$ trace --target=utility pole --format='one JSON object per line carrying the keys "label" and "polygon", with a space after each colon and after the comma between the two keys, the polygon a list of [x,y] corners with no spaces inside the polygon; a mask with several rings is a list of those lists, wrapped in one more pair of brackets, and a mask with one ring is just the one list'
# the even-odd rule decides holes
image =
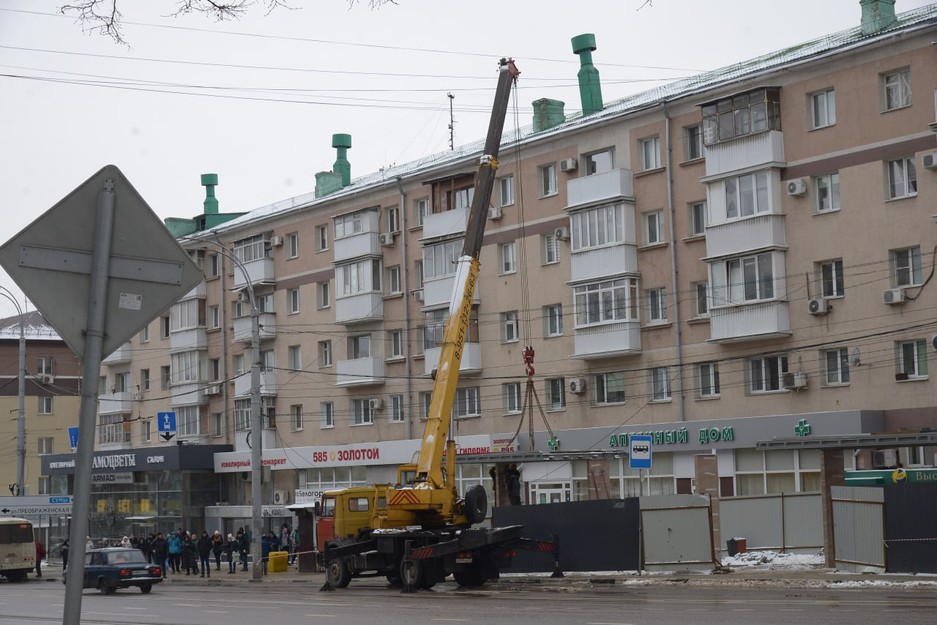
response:
{"label": "utility pole", "polygon": [[12,496],[24,495],[25,465],[26,450],[25,405],[26,348],[23,310],[11,292],[4,287],[0,286],[0,294],[11,302],[16,308],[19,321],[18,390],[17,444],[16,448],[17,472],[15,484],[9,485]]}
{"label": "utility pole", "polygon": [[451,92],[446,94],[449,99],[450,109],[450,122],[448,128],[450,132],[450,136],[449,141],[450,150],[454,150],[454,125],[453,106],[454,96]]}

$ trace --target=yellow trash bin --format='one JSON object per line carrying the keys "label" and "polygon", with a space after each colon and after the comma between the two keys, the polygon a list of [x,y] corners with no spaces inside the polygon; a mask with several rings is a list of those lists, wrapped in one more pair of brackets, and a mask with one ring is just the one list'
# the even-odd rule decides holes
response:
{"label": "yellow trash bin", "polygon": [[288,568],[288,557],[289,553],[286,551],[269,552],[268,567],[268,572],[271,573],[286,572]]}

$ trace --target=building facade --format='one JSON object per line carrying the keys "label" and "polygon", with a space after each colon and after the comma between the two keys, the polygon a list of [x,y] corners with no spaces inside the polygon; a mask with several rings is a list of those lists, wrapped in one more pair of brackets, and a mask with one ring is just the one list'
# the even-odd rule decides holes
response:
{"label": "building facade", "polygon": [[[590,34],[572,38],[579,59],[582,113],[566,114],[563,101],[537,99],[532,125],[506,132],[485,238],[474,311],[452,418],[462,455],[457,476],[463,489],[480,482],[503,498],[488,469],[520,458],[527,503],[695,492],[698,456],[714,457],[721,496],[819,490],[820,454],[815,450],[757,450],[756,442],[776,438],[923,430],[937,422],[937,404],[927,365],[935,354],[932,279],[937,230],[932,218],[937,179],[937,65],[933,59],[937,6],[896,14],[892,0],[862,0],[856,28],[606,104],[591,53],[602,49]],[[221,484],[212,517],[239,516],[249,501],[250,443],[263,445],[263,497],[273,523],[289,513],[278,508],[330,488],[395,480],[394,468],[418,451],[473,186],[480,143],[352,179],[352,137],[336,134],[336,163],[317,177],[316,191],[240,215],[219,215],[210,174],[204,215],[168,223],[205,272],[205,281],[106,361],[101,373],[100,449],[159,448],[157,412],[174,411],[178,438],[169,444],[232,445],[213,459]],[[935,466],[933,448],[846,453],[847,469],[886,465]],[[252,343],[259,339],[263,432],[249,440]],[[650,433],[654,443],[653,469],[644,474],[628,468],[628,434]],[[523,351],[535,348],[535,374],[527,380]]]}

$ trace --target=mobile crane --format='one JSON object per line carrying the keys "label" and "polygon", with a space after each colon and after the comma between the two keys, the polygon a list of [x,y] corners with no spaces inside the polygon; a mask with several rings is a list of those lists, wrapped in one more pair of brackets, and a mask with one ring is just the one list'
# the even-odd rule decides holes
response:
{"label": "mobile crane", "polygon": [[460,586],[476,586],[498,577],[501,569],[509,566],[516,548],[556,553],[556,541],[537,541],[521,537],[522,526],[495,528],[471,527],[487,518],[487,495],[482,485],[472,486],[462,499],[457,492],[455,476],[456,443],[449,436],[449,423],[458,381],[462,352],[467,337],[488,209],[498,165],[497,159],[511,88],[519,73],[512,60],[501,59],[498,84],[483,153],[479,162],[461,257],[458,264],[426,425],[416,463],[399,466],[397,484],[355,487],[324,493],[316,515],[318,558],[326,570],[326,589],[347,587],[353,577],[384,575],[394,585],[403,585],[405,589],[429,588],[451,574]]}

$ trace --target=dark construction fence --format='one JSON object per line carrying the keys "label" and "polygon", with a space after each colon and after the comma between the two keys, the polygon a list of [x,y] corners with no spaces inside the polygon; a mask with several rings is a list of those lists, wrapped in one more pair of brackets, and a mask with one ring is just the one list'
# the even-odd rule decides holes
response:
{"label": "dark construction fence", "polygon": [[[493,509],[492,522],[495,527],[514,525],[524,525],[523,537],[534,539],[550,539],[555,533],[560,537],[560,564],[563,571],[606,571],[637,570],[639,559],[639,528],[640,510],[638,497],[622,500],[604,500],[532,505],[497,507]],[[553,555],[519,550],[512,567],[504,572],[549,572],[553,570]]]}
{"label": "dark construction fence", "polygon": [[937,483],[906,483],[884,486],[884,520],[887,572],[937,573]]}

